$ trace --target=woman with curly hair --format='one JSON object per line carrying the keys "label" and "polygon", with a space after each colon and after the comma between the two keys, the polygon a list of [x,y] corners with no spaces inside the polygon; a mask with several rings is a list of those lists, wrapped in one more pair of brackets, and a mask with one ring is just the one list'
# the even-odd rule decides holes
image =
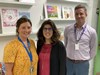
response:
{"label": "woman with curly hair", "polygon": [[38,68],[38,75],[66,75],[66,53],[65,48],[63,44],[59,39],[60,39],[60,35],[55,24],[52,20],[47,20],[43,22],[37,34],[38,41],[37,42],[37,52],[39,57]]}

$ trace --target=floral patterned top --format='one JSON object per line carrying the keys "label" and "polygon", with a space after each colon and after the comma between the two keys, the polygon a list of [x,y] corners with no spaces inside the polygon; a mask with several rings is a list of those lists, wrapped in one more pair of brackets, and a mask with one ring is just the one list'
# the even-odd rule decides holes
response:
{"label": "floral patterned top", "polygon": [[25,49],[23,45],[18,39],[15,39],[13,40],[6,45],[4,49],[4,58],[3,59],[5,63],[14,63],[13,74],[14,75],[33,75],[37,75],[37,70],[38,56],[36,52],[36,49],[35,44],[33,40],[29,39],[30,43],[30,50],[32,53],[32,58],[33,56],[32,60],[33,59],[32,63],[33,69],[34,67],[32,74],[30,72],[30,70],[31,62],[26,50]]}

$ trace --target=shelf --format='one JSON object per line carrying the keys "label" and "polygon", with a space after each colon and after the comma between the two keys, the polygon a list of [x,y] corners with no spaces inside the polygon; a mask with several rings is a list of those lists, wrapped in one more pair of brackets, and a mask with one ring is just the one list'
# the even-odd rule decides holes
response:
{"label": "shelf", "polygon": [[0,1],[0,6],[3,6],[7,7],[8,5],[8,7],[12,6],[21,7],[27,7],[25,6],[30,7],[36,3],[32,3],[20,2],[14,1],[10,2],[6,1]]}
{"label": "shelf", "polygon": [[[0,34],[0,37],[11,36],[16,36],[16,33],[9,33],[5,34]],[[31,35],[32,33],[32,35],[36,35],[37,31],[32,31]]]}
{"label": "shelf", "polygon": [[46,2],[49,3],[55,3],[53,4],[58,3],[56,4],[62,3],[60,4],[65,3],[63,4],[69,3],[74,4],[72,3],[77,4],[81,4],[79,3],[84,4],[88,4],[89,1],[87,0],[51,0],[53,1],[49,0]]}
{"label": "shelf", "polygon": [[17,35],[13,33],[9,34],[11,33],[7,34],[0,34],[0,37],[7,36],[13,36]]}
{"label": "shelf", "polygon": [[[62,1],[69,2],[79,3],[83,3],[87,4],[88,2],[88,0],[64,0]],[[60,0],[60,1],[61,1],[62,0]]]}
{"label": "shelf", "polygon": [[58,19],[50,18],[47,18],[43,19],[40,20],[48,20],[49,19],[55,21],[75,21],[75,19]]}

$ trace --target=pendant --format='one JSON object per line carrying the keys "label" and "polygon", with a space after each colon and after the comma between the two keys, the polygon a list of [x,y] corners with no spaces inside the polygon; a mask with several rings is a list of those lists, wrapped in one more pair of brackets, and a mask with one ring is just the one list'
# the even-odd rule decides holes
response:
{"label": "pendant", "polygon": [[33,66],[30,66],[30,73],[32,73],[34,69]]}

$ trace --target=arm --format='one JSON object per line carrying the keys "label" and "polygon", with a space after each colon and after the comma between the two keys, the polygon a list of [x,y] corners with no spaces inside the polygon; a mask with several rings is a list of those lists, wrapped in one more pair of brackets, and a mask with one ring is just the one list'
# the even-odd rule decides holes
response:
{"label": "arm", "polygon": [[67,34],[67,28],[65,28],[64,33],[64,41],[65,49],[67,46],[67,39],[68,41]]}
{"label": "arm", "polygon": [[15,42],[17,41],[12,41],[8,43],[4,48],[3,61],[5,63],[6,75],[14,75],[12,74],[14,63],[16,59],[17,53],[18,48],[19,50],[19,45]]}
{"label": "arm", "polygon": [[95,30],[91,35],[90,44],[90,59],[94,58],[96,54],[97,46],[98,42],[97,44],[98,39],[97,41],[97,35]]}
{"label": "arm", "polygon": [[11,63],[5,63],[6,73],[6,75],[13,75],[12,69],[13,71],[13,65],[15,64]]}
{"label": "arm", "polygon": [[59,47],[59,59],[60,63],[58,64],[60,64],[59,67],[60,65],[60,70],[59,75],[66,75],[66,51],[64,46],[62,42]]}

